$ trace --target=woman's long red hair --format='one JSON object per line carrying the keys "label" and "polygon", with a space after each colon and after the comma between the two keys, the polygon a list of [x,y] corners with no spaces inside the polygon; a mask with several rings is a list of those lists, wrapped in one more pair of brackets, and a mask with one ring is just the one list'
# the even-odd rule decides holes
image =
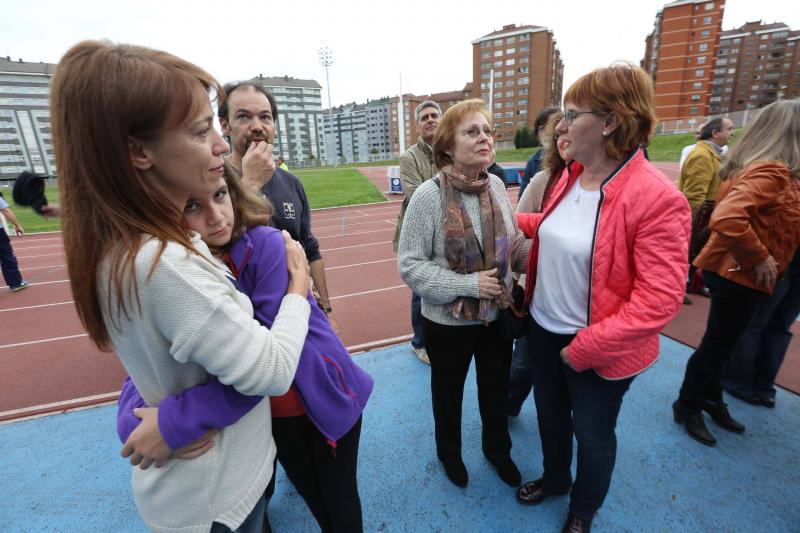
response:
{"label": "woman's long red hair", "polygon": [[[171,54],[138,46],[96,41],[84,41],[72,47],[61,60],[53,77],[51,89],[51,108],[54,146],[59,179],[64,244],[72,292],[79,316],[91,339],[101,349],[110,350],[110,338],[99,300],[98,264],[108,257],[110,267],[108,311],[113,316],[127,315],[134,303],[139,306],[134,268],[136,256],[144,235],[151,235],[161,241],[161,252],[170,240],[193,250],[181,213],[154,184],[146,182],[131,163],[129,140],[152,141],[165,131],[178,126],[199,110],[198,88],[215,91],[218,98],[224,97],[220,84],[204,70]],[[109,305],[112,293],[117,300],[116,310]]]}

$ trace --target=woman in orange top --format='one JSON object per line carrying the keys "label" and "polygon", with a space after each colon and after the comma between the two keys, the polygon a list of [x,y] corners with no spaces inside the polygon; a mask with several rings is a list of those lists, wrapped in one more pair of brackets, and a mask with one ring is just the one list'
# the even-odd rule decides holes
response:
{"label": "woman in orange top", "polygon": [[772,292],[776,281],[785,272],[800,241],[800,101],[780,101],[767,106],[746,130],[720,170],[721,185],[709,226],[712,234],[707,244],[695,260],[694,265],[704,270],[703,282],[711,291],[711,302],[706,331],[700,344],[688,362],[679,398],[673,405],[675,422],[684,424],[689,436],[706,445],[714,446],[717,440],[705,426],[702,411],[706,411],[721,428],[738,433],[744,432],[744,426],[732,418],[722,397],[721,378],[723,367],[754,314],[758,304]]}

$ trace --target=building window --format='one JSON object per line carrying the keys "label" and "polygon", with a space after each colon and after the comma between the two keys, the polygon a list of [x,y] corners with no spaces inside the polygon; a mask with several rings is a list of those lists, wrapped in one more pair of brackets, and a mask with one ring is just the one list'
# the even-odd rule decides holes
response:
{"label": "building window", "polygon": [[514,82],[513,80],[509,80],[505,82],[505,86],[508,88],[509,87],[514,87]]}
{"label": "building window", "polygon": [[707,59],[705,56],[700,56],[702,57],[698,57],[696,61],[698,65],[699,64],[705,64]]}
{"label": "building window", "polygon": [[708,25],[711,24],[712,19],[713,18],[709,16],[705,16],[703,19],[703,23],[704,25]]}
{"label": "building window", "polygon": [[498,60],[493,63],[494,67],[501,67],[503,65],[503,61],[502,60]]}
{"label": "building window", "polygon": [[523,108],[523,109],[518,110],[518,114],[521,115],[526,115],[528,114],[528,110]]}
{"label": "building window", "polygon": [[488,72],[482,72],[481,75],[481,79],[490,79],[490,73]]}
{"label": "building window", "polygon": [[708,2],[704,5],[704,9],[707,11],[713,10],[715,6],[715,3],[713,2]]}
{"label": "building window", "polygon": [[499,70],[495,72],[495,78],[498,78],[503,76],[503,72]]}
{"label": "building window", "polygon": [[505,61],[505,64],[506,66],[510,66],[515,64],[515,60],[514,58],[510,58]]}
{"label": "building window", "polygon": [[488,51],[483,51],[482,53],[481,51],[481,56],[479,56],[483,59],[491,57],[490,56],[490,52]]}
{"label": "building window", "polygon": [[513,113],[513,111],[506,111],[504,114],[504,115],[506,118],[510,118],[514,116]]}
{"label": "building window", "polygon": [[522,41],[530,40],[530,34],[528,33],[526,33],[519,36],[519,40]]}
{"label": "building window", "polygon": [[487,69],[491,68],[491,63],[487,62],[484,62],[483,64],[482,62],[480,67],[483,71],[483,69]]}
{"label": "building window", "polygon": [[734,74],[736,72],[736,68],[729,68],[727,71],[728,74]]}
{"label": "building window", "polygon": [[483,48],[489,47],[491,43],[487,40],[488,41],[483,41],[480,43],[480,47]]}
{"label": "building window", "polygon": [[515,41],[515,37],[513,36],[506,38],[506,44],[513,44]]}
{"label": "building window", "polygon": [[527,85],[529,81],[528,77],[520,77],[518,80],[518,84],[521,85]]}
{"label": "building window", "polygon": [[502,113],[500,112],[496,113],[494,113],[494,118],[497,119],[501,119],[502,117]]}
{"label": "building window", "polygon": [[506,70],[505,75],[508,76],[513,76],[514,74],[514,70]]}
{"label": "building window", "polygon": [[527,106],[528,104],[528,100],[526,99],[519,99],[517,103],[518,103],[519,106]]}
{"label": "building window", "polygon": [[698,114],[698,107],[694,107],[694,106],[690,108],[690,114]]}
{"label": "building window", "polygon": [[498,82],[494,82],[494,88],[500,88],[504,85],[503,84],[501,81],[496,81]]}
{"label": "building window", "polygon": [[704,75],[704,69],[696,69],[695,71],[695,75],[699,77],[705,76]]}
{"label": "building window", "polygon": [[701,31],[701,37],[706,38],[710,36],[710,30],[705,30]]}
{"label": "building window", "polygon": [[528,88],[520,88],[518,92],[519,97],[520,96],[523,96],[528,94]]}
{"label": "building window", "polygon": [[701,83],[703,82],[694,82],[693,84],[693,88],[696,89],[701,89],[703,84]]}
{"label": "building window", "polygon": [[[701,51],[706,51],[708,48],[708,43],[700,43],[698,47],[698,50]],[[726,51],[727,53],[727,50]]]}
{"label": "building window", "polygon": [[528,45],[521,45],[520,48],[520,52],[529,52],[530,50],[530,46]]}
{"label": "building window", "polygon": [[695,94],[691,96],[691,100],[694,101],[699,101],[701,98],[699,94]]}
{"label": "building window", "polygon": [[529,58],[528,56],[524,56],[520,58],[519,57],[521,65],[522,64],[526,64],[529,62]]}
{"label": "building window", "polygon": [[516,53],[515,48],[509,48],[505,50],[505,54],[508,55],[512,55]]}
{"label": "building window", "polygon": [[496,47],[497,46],[502,46],[503,44],[503,39],[501,38],[499,39],[495,39],[494,43]]}
{"label": "building window", "polygon": [[501,57],[503,55],[503,51],[501,50],[496,50],[494,53],[494,57]]}
{"label": "building window", "polygon": [[499,109],[503,107],[505,105],[501,102],[497,101],[493,104],[494,109]]}
{"label": "building window", "polygon": [[520,67],[519,69],[518,67],[518,72],[521,73],[525,74],[529,72],[529,67]]}

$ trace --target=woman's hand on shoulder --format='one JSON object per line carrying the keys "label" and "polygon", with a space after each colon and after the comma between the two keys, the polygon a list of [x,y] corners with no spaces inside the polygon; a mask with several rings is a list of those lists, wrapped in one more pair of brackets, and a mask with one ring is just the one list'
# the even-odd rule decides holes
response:
{"label": "woman's hand on shoulder", "polygon": [[287,268],[289,275],[289,284],[287,293],[299,294],[304,297],[308,294],[310,279],[310,269],[303,246],[298,242],[293,240],[288,232],[283,229],[282,234],[285,246]]}
{"label": "woman's hand on shoulder", "polygon": [[138,427],[130,434],[121,451],[121,456],[125,458],[130,457],[131,466],[138,466],[143,470],[148,469],[152,464],[159,468],[164,465],[172,452],[164,440],[158,426],[158,407],[147,407],[134,409],[133,414],[142,420]]}
{"label": "woman's hand on shoulder", "polygon": [[482,299],[489,299],[497,297],[503,292],[499,281],[496,276],[497,272],[497,268],[493,268],[485,271],[480,271],[478,279],[479,297]]}
{"label": "woman's hand on shoulder", "polygon": [[755,279],[756,283],[768,288],[774,287],[777,279],[777,263],[773,257],[770,254],[767,259],[762,263],[754,267],[755,273]]}

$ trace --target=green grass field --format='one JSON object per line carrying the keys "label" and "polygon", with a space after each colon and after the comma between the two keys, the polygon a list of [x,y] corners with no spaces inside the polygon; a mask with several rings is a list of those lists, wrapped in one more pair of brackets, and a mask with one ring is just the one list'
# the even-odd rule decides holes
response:
{"label": "green grass field", "polygon": [[386,199],[364,175],[352,168],[325,168],[323,169],[298,170],[294,173],[301,179],[312,208],[333,207],[338,206],[386,201]]}

